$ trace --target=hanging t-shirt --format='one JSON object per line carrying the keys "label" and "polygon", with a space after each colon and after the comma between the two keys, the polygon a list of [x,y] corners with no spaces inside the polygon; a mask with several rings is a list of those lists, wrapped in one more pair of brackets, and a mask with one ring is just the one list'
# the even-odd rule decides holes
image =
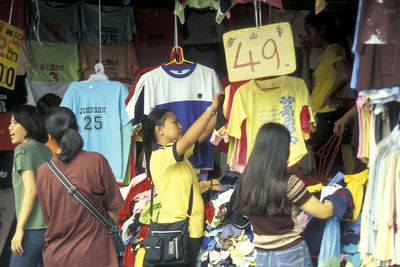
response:
{"label": "hanging t-shirt", "polygon": [[183,40],[183,44],[188,45],[199,44],[222,43],[222,35],[224,32],[224,24],[222,23],[218,24],[215,20],[215,12],[209,9],[205,10],[192,9],[187,15],[187,20],[185,24],[187,28],[188,36]]}
{"label": "hanging t-shirt", "polygon": [[[28,33],[27,40],[37,40],[38,36],[41,42],[53,42],[76,43],[81,39],[81,29],[78,8],[78,4],[54,3],[53,1],[51,4],[46,1],[27,1],[27,17]],[[38,12],[40,13],[40,17],[37,16]]]}
{"label": "hanging t-shirt", "polygon": [[25,66],[28,80],[35,81],[70,81],[70,82],[78,80],[80,76],[80,70],[78,54],[78,48],[76,44],[58,43],[43,43],[43,45],[37,41],[26,41],[27,49],[32,67]]}
{"label": "hanging t-shirt", "polygon": [[25,79],[25,82],[27,90],[27,99],[26,104],[36,105],[37,101],[44,95],[50,93],[51,93],[58,95],[62,99],[64,95],[68,88],[70,84],[70,82],[60,82],[54,81],[48,82],[34,81],[30,81],[27,79]]}
{"label": "hanging t-shirt", "polygon": [[[310,114],[314,114],[312,108],[311,100],[306,86],[303,80],[295,77],[282,76],[269,80],[257,81],[253,80],[241,86],[237,91],[233,99],[229,124],[227,129],[230,136],[240,139],[242,134],[241,124],[246,120],[246,134],[248,147],[247,160],[250,155],[259,129],[264,123],[271,122],[279,123],[285,126],[289,131],[291,135],[290,146],[290,154],[287,166],[291,166],[298,162],[302,157],[308,153],[303,137],[300,116],[303,106],[309,106]],[[315,123],[314,115],[310,117],[310,123]]]}
{"label": "hanging t-shirt", "polygon": [[8,0],[0,0],[0,19],[8,23],[10,17],[11,9],[11,5],[13,1],[13,6],[11,22],[10,24],[24,30],[23,37],[24,40],[26,37],[25,33],[26,33],[25,15],[24,0],[16,0],[12,1]]}
{"label": "hanging t-shirt", "polygon": [[312,90],[311,97],[315,112],[317,113],[330,112],[336,109],[326,105],[321,109],[322,103],[329,90],[333,85],[335,81],[337,76],[337,72],[334,67],[334,64],[339,61],[343,61],[347,62],[346,53],[344,48],[337,44],[332,44],[325,48],[325,49],[318,59],[316,60],[315,67],[313,74]]}
{"label": "hanging t-shirt", "polygon": [[[152,71],[145,74],[144,93],[144,114],[148,115],[154,108],[168,108],[178,117],[185,131],[195,122],[212,102],[214,95],[222,90],[214,69],[195,63],[184,66],[162,66]],[[199,149],[193,155],[190,159],[195,168],[208,169],[212,169],[212,150],[211,145],[207,140],[199,145]]]}
{"label": "hanging t-shirt", "polygon": [[[102,63],[105,69],[105,73],[110,79],[121,78],[131,78],[133,74],[137,71],[139,67],[137,62],[135,50],[132,43],[129,45],[104,45],[101,47],[102,59]],[[91,44],[83,44],[79,46],[80,53],[81,65],[81,69],[83,73],[83,79],[88,79],[90,75],[94,73],[94,67],[99,61],[99,45]]]}
{"label": "hanging t-shirt", "polygon": [[173,41],[174,25],[174,19],[173,14],[170,9],[162,8],[134,8],[134,16],[136,24],[137,24],[138,32],[135,36],[135,40],[139,40],[140,43],[153,44],[166,44],[171,45]]}
{"label": "hanging t-shirt", "polygon": [[84,141],[84,150],[97,152],[102,154],[108,161],[117,180],[123,179],[125,174],[123,164],[126,167],[127,162],[123,162],[122,158],[128,159],[129,155],[122,156],[123,153],[121,137],[121,127],[126,125],[129,121],[125,109],[124,101],[128,94],[128,90],[122,83],[108,80],[91,82],[88,81],[71,83],[62,101],[60,106],[64,106],[69,108],[75,113],[79,127],[79,131]]}
{"label": "hanging t-shirt", "polygon": [[[136,32],[136,27],[133,15],[132,7],[126,6],[107,6],[101,5],[101,36],[103,44],[124,44],[128,45],[132,39],[132,37]],[[86,4],[81,4],[81,11],[82,43],[89,44],[99,44],[99,10],[98,5]]]}

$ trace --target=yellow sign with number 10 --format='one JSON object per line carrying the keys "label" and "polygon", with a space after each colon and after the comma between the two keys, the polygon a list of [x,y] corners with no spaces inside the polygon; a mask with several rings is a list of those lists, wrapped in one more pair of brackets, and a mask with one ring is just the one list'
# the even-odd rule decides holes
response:
{"label": "yellow sign with number 10", "polygon": [[18,64],[21,45],[23,34],[23,30],[9,24],[1,20],[0,21],[0,85],[9,89],[13,90],[15,86],[15,81],[17,68]]}
{"label": "yellow sign with number 10", "polygon": [[296,66],[295,53],[292,32],[289,23],[286,22],[282,23],[272,24],[255,28],[249,28],[228,32],[223,35],[223,39],[228,73],[229,79],[231,82],[292,73],[296,70]]}

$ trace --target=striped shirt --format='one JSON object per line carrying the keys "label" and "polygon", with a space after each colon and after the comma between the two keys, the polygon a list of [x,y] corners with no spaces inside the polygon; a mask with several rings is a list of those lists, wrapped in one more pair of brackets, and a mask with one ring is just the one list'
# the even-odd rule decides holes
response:
{"label": "striped shirt", "polygon": [[287,215],[261,216],[250,215],[248,216],[253,227],[254,237],[253,244],[254,242],[256,249],[265,250],[272,250],[289,248],[301,242],[302,238],[298,228],[297,215],[298,207],[302,205],[310,199],[312,195],[308,192],[306,187],[298,177],[293,175],[288,179],[287,192],[287,197],[292,206],[291,209],[291,214]]}

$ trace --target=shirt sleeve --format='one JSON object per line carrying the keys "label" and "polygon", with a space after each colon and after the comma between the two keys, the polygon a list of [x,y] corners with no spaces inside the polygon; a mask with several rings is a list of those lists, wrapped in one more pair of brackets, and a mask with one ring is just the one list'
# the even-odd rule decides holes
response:
{"label": "shirt sleeve", "polygon": [[235,96],[233,98],[231,111],[230,118],[228,123],[228,127],[227,131],[229,135],[238,139],[242,138],[241,137],[241,126],[243,121],[247,118],[247,114],[245,109],[243,105],[243,100],[241,95],[240,92],[236,92]]}
{"label": "shirt sleeve", "polygon": [[309,192],[306,187],[301,180],[297,177],[293,175],[289,178],[287,189],[287,196],[290,202],[291,202],[297,206],[301,206],[302,205],[310,199],[312,195]]}
{"label": "shirt sleeve", "polygon": [[340,61],[345,61],[347,62],[346,52],[344,48],[342,46],[338,45],[332,45],[328,55],[329,61],[330,61],[332,65]]}
{"label": "shirt sleeve", "polygon": [[73,93],[73,89],[75,82],[71,83],[62,99],[60,106],[69,108],[70,109],[74,111],[73,103],[74,98]]}
{"label": "shirt sleeve", "polygon": [[15,164],[15,171],[19,172],[19,173],[24,170],[35,170],[34,163],[33,159],[31,155],[26,149],[22,148],[16,148],[15,153],[15,158],[14,156]]}

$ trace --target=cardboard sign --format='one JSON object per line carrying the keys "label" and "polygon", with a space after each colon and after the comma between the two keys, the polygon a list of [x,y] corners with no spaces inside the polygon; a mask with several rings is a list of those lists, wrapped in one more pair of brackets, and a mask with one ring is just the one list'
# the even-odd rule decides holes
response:
{"label": "cardboard sign", "polygon": [[223,39],[229,80],[232,82],[271,76],[282,75],[294,72],[296,68],[295,52],[292,33],[289,23],[285,22],[263,26],[256,28],[249,28],[228,32],[223,35]]}
{"label": "cardboard sign", "polygon": [[23,30],[9,24],[1,20],[0,21],[0,86],[13,90],[15,86],[15,81],[21,45],[23,34]]}

